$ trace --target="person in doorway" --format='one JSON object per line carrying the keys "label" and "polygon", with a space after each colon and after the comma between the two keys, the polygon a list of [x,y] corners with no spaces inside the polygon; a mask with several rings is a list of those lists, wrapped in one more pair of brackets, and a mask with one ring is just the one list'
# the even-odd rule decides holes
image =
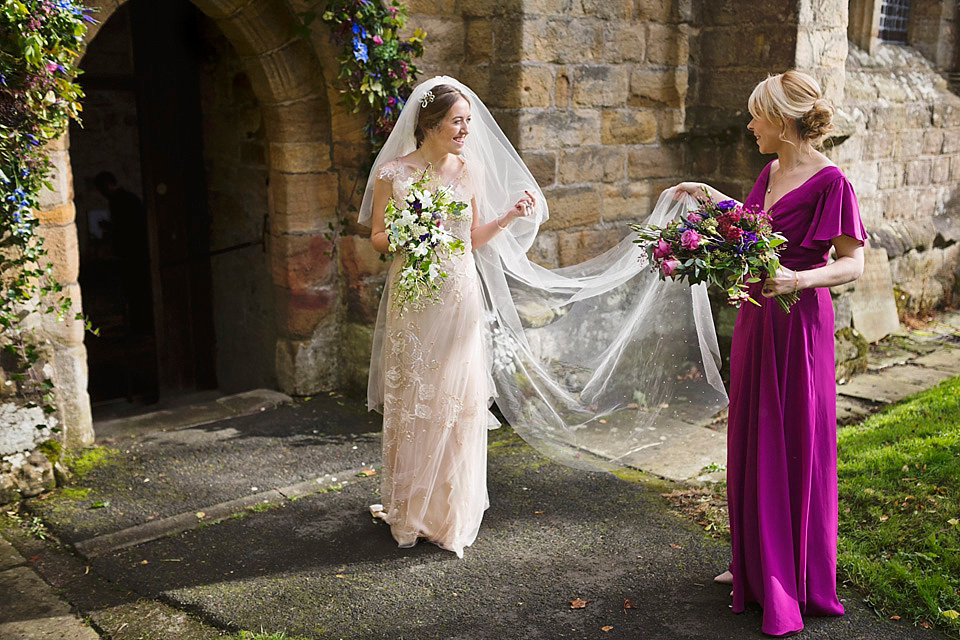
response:
{"label": "person in doorway", "polygon": [[[803,630],[802,615],[843,615],[836,587],[838,512],[834,314],[829,287],[855,281],[863,272],[865,231],[860,218],[856,195],[846,176],[815,146],[831,128],[833,109],[823,98],[816,80],[793,69],[758,83],[747,103],[752,119],[746,127],[755,135],[760,152],[778,156],[762,170],[744,204],[760,207],[771,215],[774,228],[789,241],[779,257],[783,265],[775,275],[750,286],[750,295],[761,304],[743,304],[738,313],[731,346],[727,462],[727,490],[733,559],[728,570],[715,581],[733,585],[733,611],[742,612],[747,601],[763,606],[762,632],[778,637]],[[730,199],[715,189],[696,181],[677,184],[677,193],[704,198],[704,189],[717,201]],[[773,297],[799,291],[799,301],[785,314]],[[832,248],[837,259],[827,260]]]}
{"label": "person in doorway", "polygon": [[114,173],[103,171],[94,178],[96,189],[108,200],[110,219],[108,230],[114,253],[121,262],[122,291],[127,311],[127,325],[134,334],[146,334],[151,332],[153,323],[148,230],[145,210],[141,200],[136,195],[119,185]]}

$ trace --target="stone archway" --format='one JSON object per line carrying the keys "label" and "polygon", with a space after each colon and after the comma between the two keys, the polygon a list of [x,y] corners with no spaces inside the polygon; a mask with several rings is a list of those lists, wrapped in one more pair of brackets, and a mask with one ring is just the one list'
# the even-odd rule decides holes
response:
{"label": "stone archway", "polygon": [[[336,359],[338,290],[337,271],[328,230],[336,218],[339,184],[338,173],[332,169],[331,115],[323,69],[309,41],[294,35],[295,18],[284,0],[192,0],[194,5],[215,22],[239,54],[261,108],[267,140],[270,179],[268,199],[269,221],[268,249],[275,301],[277,328],[276,363],[279,386],[287,393],[306,394],[333,387],[337,381]],[[52,190],[44,193],[38,215],[57,280],[61,282],[79,309],[82,293],[78,283],[79,256],[67,135],[50,148],[53,163]],[[52,361],[59,390],[58,405],[65,426],[64,439],[67,446],[89,445],[94,438],[87,386],[86,356],[81,323],[69,321],[60,324],[49,323],[43,327],[54,348]],[[87,4],[97,9],[97,22],[87,34],[87,43],[97,36],[99,29],[126,0],[97,0]]]}

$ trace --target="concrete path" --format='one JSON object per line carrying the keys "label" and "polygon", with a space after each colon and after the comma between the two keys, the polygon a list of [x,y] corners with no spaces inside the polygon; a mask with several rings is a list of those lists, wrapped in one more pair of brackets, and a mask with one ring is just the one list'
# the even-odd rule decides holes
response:
{"label": "concrete path", "polygon": [[[505,428],[491,434],[489,453],[490,504],[478,540],[462,560],[430,545],[398,550],[385,526],[371,519],[365,507],[378,500],[379,420],[356,403],[332,395],[224,420],[165,431],[145,431],[140,421],[127,433],[119,425],[100,442],[115,453],[75,486],[89,491],[56,492],[27,504],[28,518],[39,517],[61,547],[13,527],[0,531],[13,546],[0,545],[0,638],[88,637],[65,634],[95,629],[106,638],[208,639],[238,629],[274,631],[305,638],[504,638],[569,638],[736,639],[761,637],[759,609],[737,616],[729,612],[728,590],[709,580],[728,562],[727,547],[670,510],[659,494],[671,486],[645,475],[640,483],[624,482],[608,474],[579,472],[546,461]],[[871,353],[870,371],[840,386],[838,404],[848,421],[876,409],[908,389],[924,388],[960,371],[960,313],[944,315],[933,329],[886,341]],[[854,591],[842,590],[847,615],[838,619],[809,619],[804,638],[885,639],[942,638],[939,634],[877,618]],[[701,478],[704,461],[723,462],[722,425],[711,424],[704,441],[721,444],[701,457],[690,456],[689,441],[663,444],[655,458],[668,456],[661,469],[645,469],[679,481]],[[17,606],[30,587],[52,599],[48,614]],[[43,620],[60,620],[62,636],[43,635]],[[570,608],[576,598],[587,601],[583,609]],[[85,627],[70,608],[89,621]]]}

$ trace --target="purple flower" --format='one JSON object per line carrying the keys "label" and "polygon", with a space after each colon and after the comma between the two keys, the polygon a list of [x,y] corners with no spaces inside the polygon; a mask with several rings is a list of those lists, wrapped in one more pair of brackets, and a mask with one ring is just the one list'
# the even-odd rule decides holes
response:
{"label": "purple flower", "polygon": [[382,37],[378,35],[374,35],[372,39],[373,42],[378,45],[382,45],[383,43]]}
{"label": "purple flower", "polygon": [[701,239],[700,235],[696,231],[689,229],[682,233],[681,238],[681,245],[688,250],[693,250],[698,247]]}
{"label": "purple flower", "polygon": [[737,202],[734,200],[725,200],[717,203],[716,208],[721,211],[726,211],[734,208],[737,206]]}
{"label": "purple flower", "polygon": [[661,263],[660,267],[662,272],[664,276],[668,277],[672,277],[680,264],[679,260],[674,259],[670,259]]}
{"label": "purple flower", "polygon": [[661,260],[669,256],[672,252],[670,245],[663,238],[659,238],[657,243],[653,250],[653,255],[655,259]]}

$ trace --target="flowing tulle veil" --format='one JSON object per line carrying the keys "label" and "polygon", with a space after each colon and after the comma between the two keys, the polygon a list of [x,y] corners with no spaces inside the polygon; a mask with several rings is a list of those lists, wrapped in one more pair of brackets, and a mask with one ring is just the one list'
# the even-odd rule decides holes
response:
{"label": "flowing tulle veil", "polygon": [[[549,270],[525,257],[542,225],[549,217],[548,203],[535,180],[478,96],[457,80],[442,75],[419,84],[408,99],[394,129],[374,163],[361,206],[358,222],[370,226],[373,187],[381,165],[416,149],[413,133],[423,94],[438,83],[455,86],[469,99],[473,122],[462,154],[474,185],[478,216],[483,224],[506,212],[526,190],[536,195],[536,213],[517,220],[474,253],[484,289],[489,364],[497,389],[496,403],[507,421],[526,441],[554,460],[580,468],[603,469],[634,464],[637,452],[657,445],[662,438],[702,423],[727,404],[718,368],[719,352],[706,288],[661,280],[650,269],[644,254],[628,237],[607,252],[578,265]],[[382,410],[384,389],[381,356],[386,309],[385,295],[375,331],[368,392],[368,408]],[[694,201],[674,201],[672,189],[662,193],[647,222],[661,224],[687,211]]]}

